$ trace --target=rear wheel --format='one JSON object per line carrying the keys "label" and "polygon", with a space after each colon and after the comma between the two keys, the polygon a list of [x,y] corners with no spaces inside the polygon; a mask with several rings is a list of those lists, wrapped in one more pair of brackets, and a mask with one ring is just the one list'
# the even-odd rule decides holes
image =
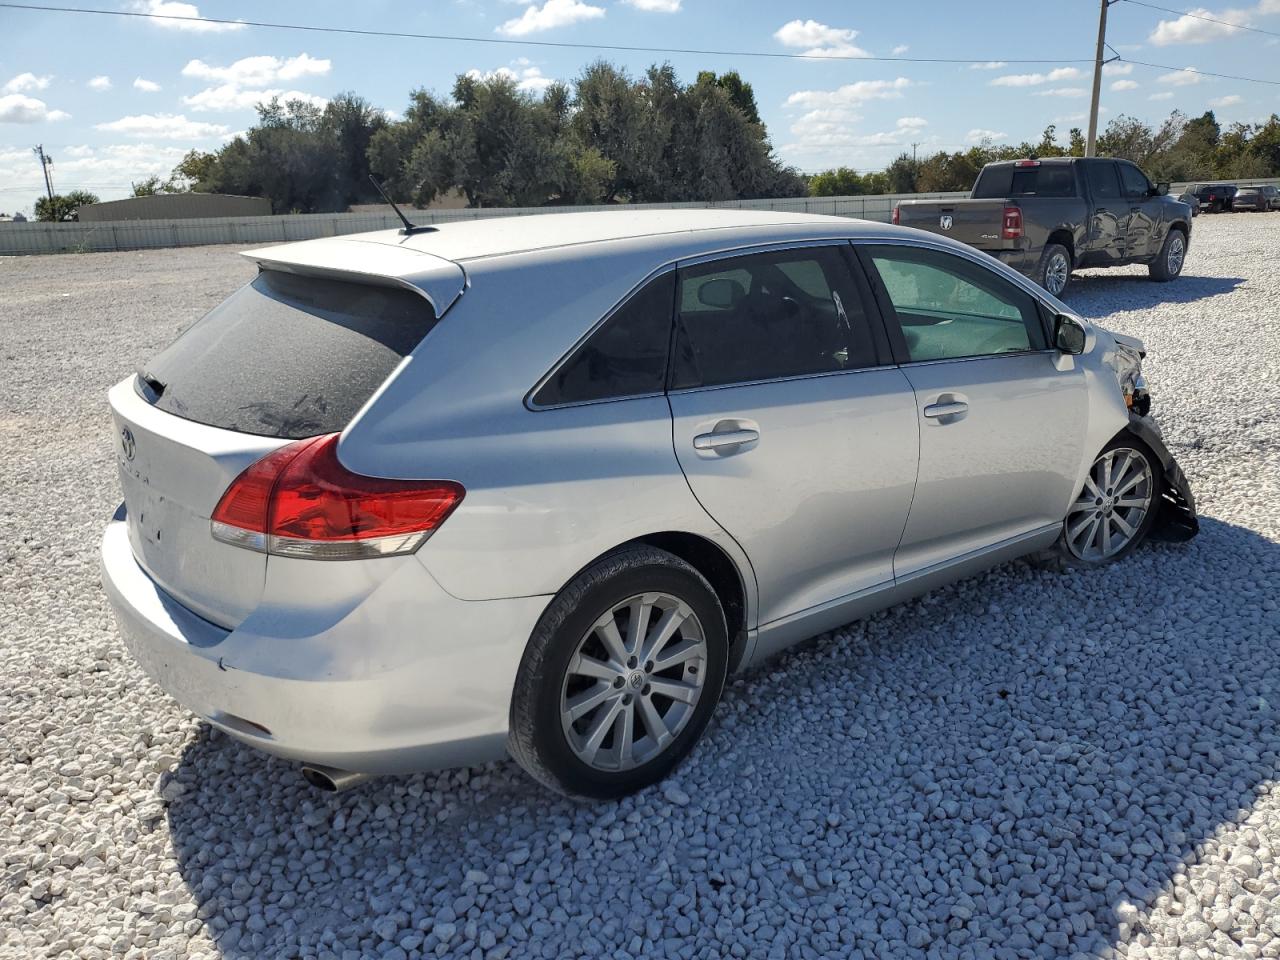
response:
{"label": "rear wheel", "polygon": [[544,785],[572,797],[617,798],[661,780],[686,756],[700,738],[721,695],[727,667],[728,639],[724,613],[713,589],[695,568],[673,555],[649,546],[636,546],[608,555],[579,575],[551,602],[530,640],[517,677],[510,714],[509,751],[521,766]]}
{"label": "rear wheel", "polygon": [[1171,229],[1168,233],[1160,252],[1157,257],[1149,266],[1149,273],[1152,279],[1159,281],[1169,281],[1180,275],[1185,260],[1186,246],[1186,236],[1181,230]]}
{"label": "rear wheel", "polygon": [[1107,445],[1098,455],[1087,476],[1082,491],[1070,507],[1057,542],[1037,557],[1041,565],[1056,569],[1102,566],[1128,555],[1145,539],[1153,524],[1160,504],[1161,484],[1158,463],[1150,452],[1132,437],[1121,436]]}
{"label": "rear wheel", "polygon": [[1060,244],[1050,243],[1044,248],[1038,268],[1036,280],[1043,288],[1056,297],[1062,296],[1069,282],[1072,266],[1070,254],[1066,247]]}

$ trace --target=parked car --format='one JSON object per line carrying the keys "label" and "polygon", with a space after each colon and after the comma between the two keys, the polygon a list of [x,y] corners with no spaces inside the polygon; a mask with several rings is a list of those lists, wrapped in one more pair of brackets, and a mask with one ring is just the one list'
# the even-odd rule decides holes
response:
{"label": "parked car", "polygon": [[1187,204],[1191,210],[1192,217],[1199,216],[1201,211],[1201,203],[1199,197],[1190,191],[1186,191],[1178,196],[1177,199],[1182,202]]}
{"label": "parked car", "polygon": [[659,780],[690,751],[709,721],[727,677],[807,637],[1028,553],[1055,567],[1096,568],[1124,557],[1147,538],[1186,539],[1197,529],[1192,492],[1150,416],[1139,341],[1103,330],[997,261],[947,238],[844,218],[738,211],[684,210],[552,214],[322,239],[248,252],[261,272],[110,393],[123,499],[102,541],[102,580],[131,653],[159,685],[217,729],[270,753],[304,762],[311,782],[336,790],[364,777],[513,757],[540,782],[573,796],[616,797]]}
{"label": "parked car", "polygon": [[1240,187],[1233,200],[1232,208],[1237,211],[1265,212],[1280,209],[1280,191],[1274,186],[1256,186],[1254,187]]}
{"label": "parked car", "polygon": [[1057,158],[1004,161],[984,166],[967,200],[910,200],[900,202],[893,211],[893,222],[953,237],[991,255],[1029,277],[1055,296],[1062,295],[1075,268],[1147,264],[1152,279],[1167,281],[1180,275],[1189,244],[1193,213],[1189,206],[1167,195],[1168,184],[1154,185],[1137,166],[1127,161],[1095,158]]}
{"label": "parked car", "polygon": [[1233,208],[1234,198],[1238,190],[1237,186],[1229,184],[1195,184],[1190,189],[1199,199],[1204,210],[1211,213],[1230,212]]}

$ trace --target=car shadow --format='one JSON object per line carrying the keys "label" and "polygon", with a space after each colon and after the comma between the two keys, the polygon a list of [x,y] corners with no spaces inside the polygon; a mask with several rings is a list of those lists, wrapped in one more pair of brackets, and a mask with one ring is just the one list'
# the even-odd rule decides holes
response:
{"label": "car shadow", "polygon": [[1057,575],[1013,563],[809,642],[731,682],[706,741],[671,782],[617,802],[579,805],[542,791],[510,761],[462,771],[380,780],[332,797],[303,786],[295,768],[203,728],[163,787],[176,865],[224,955],[376,954],[388,930],[428,956],[486,955],[505,944],[512,956],[627,955],[725,955],[731,937],[764,957],[778,941],[795,946],[787,955],[1063,956],[1101,953],[1123,939],[1197,857],[1200,845],[1244,816],[1280,775],[1280,661],[1273,646],[1277,616],[1269,585],[1280,579],[1280,546],[1248,529],[1205,518],[1199,538],[1186,545],[1153,544],[1107,570]]}
{"label": "car shadow", "polygon": [[[1234,292],[1246,279],[1239,277],[1204,277],[1186,273],[1167,283],[1154,282],[1148,277],[1144,268],[1142,272],[1129,274],[1110,271],[1077,273],[1073,275],[1065,302],[1084,316],[1093,319],[1099,319],[1115,311],[1120,302],[1125,311],[1136,311],[1170,303],[1192,303]],[[1093,301],[1094,297],[1107,299],[1100,302]]]}

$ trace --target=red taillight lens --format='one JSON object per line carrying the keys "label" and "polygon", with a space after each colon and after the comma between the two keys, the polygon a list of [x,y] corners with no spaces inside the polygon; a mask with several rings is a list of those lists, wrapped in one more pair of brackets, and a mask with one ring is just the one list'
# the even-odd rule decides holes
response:
{"label": "red taillight lens", "polygon": [[316,559],[355,559],[412,552],[452,513],[466,492],[461,485],[451,481],[413,481],[376,478],[353,473],[341,465],[336,454],[338,433],[292,443],[275,451],[247,468],[226,491],[212,514],[211,527],[215,539],[273,554]]}
{"label": "red taillight lens", "polygon": [[1002,234],[1002,239],[1020,239],[1023,235],[1023,222],[1021,210],[1016,207],[1006,206],[1003,211]]}
{"label": "red taillight lens", "polygon": [[1037,160],[1019,160],[1014,163],[1015,167],[1023,168],[1030,167],[1037,167],[1041,165],[1041,162]]}
{"label": "red taillight lens", "polygon": [[892,208],[891,221],[893,225],[900,225],[900,207],[896,205]]}

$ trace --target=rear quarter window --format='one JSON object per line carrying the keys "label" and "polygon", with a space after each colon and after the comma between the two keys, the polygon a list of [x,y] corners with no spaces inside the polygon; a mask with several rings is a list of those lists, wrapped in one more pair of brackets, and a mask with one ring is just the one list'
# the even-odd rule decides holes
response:
{"label": "rear quarter window", "polygon": [[160,409],[192,421],[248,434],[294,439],[342,430],[406,355],[412,351],[437,321],[429,300],[409,290],[266,270],[198,321],[144,367],[137,386],[140,393]]}

